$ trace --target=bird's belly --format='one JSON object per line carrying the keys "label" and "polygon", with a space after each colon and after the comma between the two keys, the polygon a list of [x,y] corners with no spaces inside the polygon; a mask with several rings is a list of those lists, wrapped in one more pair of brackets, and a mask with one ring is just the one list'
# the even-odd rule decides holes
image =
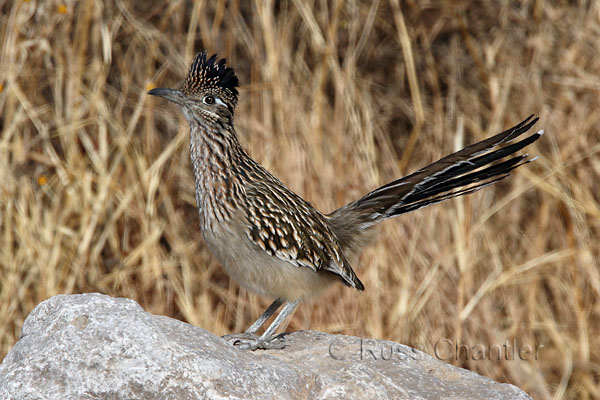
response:
{"label": "bird's belly", "polygon": [[241,232],[234,233],[222,225],[221,229],[203,234],[209,248],[221,263],[230,277],[241,285],[260,294],[292,301],[306,299],[316,295],[325,289],[332,283],[340,279],[333,274],[323,270],[315,271],[307,267],[299,267],[264,252],[257,246],[249,240],[245,233]]}

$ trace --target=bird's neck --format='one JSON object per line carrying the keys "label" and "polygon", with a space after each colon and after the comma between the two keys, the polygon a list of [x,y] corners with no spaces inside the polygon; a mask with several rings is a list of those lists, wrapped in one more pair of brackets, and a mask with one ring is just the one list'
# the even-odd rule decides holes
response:
{"label": "bird's neck", "polygon": [[196,124],[191,125],[190,140],[190,156],[195,178],[196,201],[199,209],[202,228],[211,229],[211,224],[223,222],[231,218],[232,214],[238,207],[243,188],[237,172],[239,161],[248,157],[239,142],[231,120],[208,125]]}

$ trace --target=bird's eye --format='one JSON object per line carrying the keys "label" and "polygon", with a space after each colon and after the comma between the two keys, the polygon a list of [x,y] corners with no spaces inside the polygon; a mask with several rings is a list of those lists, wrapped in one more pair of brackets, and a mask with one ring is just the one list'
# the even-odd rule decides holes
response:
{"label": "bird's eye", "polygon": [[208,95],[203,97],[203,102],[208,105],[212,105],[215,104],[215,97],[211,95]]}

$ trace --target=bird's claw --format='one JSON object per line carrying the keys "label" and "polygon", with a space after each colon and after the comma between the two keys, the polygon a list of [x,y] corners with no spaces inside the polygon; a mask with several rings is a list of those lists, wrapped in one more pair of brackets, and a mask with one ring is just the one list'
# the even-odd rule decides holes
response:
{"label": "bird's claw", "polygon": [[264,350],[282,349],[286,347],[284,339],[281,335],[276,335],[266,338],[252,334],[246,333],[238,333],[234,334],[228,334],[221,337],[229,342],[234,346],[242,349],[254,351],[259,349]]}

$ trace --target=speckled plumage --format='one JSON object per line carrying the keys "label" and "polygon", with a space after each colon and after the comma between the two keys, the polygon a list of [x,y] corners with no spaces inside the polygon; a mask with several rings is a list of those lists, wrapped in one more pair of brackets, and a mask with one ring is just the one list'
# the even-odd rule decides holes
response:
{"label": "speckled plumage", "polygon": [[[224,59],[217,61],[216,54],[208,59],[203,51],[196,56],[181,90],[154,89],[148,93],[167,98],[180,106],[190,124],[190,155],[195,178],[196,194],[201,229],[207,244],[233,279],[255,291],[278,299],[247,332],[254,333],[271,313],[285,301],[283,317],[293,310],[298,301],[316,294],[336,280],[359,290],[365,289],[347,260],[349,254],[358,254],[370,237],[370,228],[385,219],[460,195],[471,193],[505,177],[515,168],[528,162],[527,155],[511,156],[517,151],[537,140],[544,131],[539,131],[517,142],[507,144],[529,130],[538,119],[531,116],[515,127],[450,155],[412,174],[383,186],[327,215],[323,215],[252,159],[240,145],[233,123],[238,94],[238,80],[233,70],[227,67]],[[272,334],[280,321],[279,317],[261,338]]]}

